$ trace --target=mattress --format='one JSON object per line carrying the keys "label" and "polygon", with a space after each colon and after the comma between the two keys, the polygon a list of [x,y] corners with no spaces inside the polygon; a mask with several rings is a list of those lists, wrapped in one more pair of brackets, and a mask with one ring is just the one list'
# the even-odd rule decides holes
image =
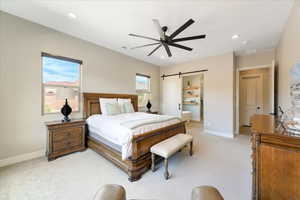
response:
{"label": "mattress", "polygon": [[122,151],[122,146],[109,141],[110,140],[108,140],[101,136],[101,134],[89,130],[89,131],[88,135],[92,138],[98,142],[102,143],[117,151],[121,153]]}
{"label": "mattress", "polygon": [[111,116],[95,115],[90,116],[87,120],[88,127],[90,134],[90,136],[102,142],[115,149],[120,151],[121,146],[122,159],[126,159],[130,157],[132,152],[131,142],[133,136],[168,126],[177,123],[181,121],[179,118],[171,116],[163,115],[157,115],[139,112],[133,113],[125,113]]}

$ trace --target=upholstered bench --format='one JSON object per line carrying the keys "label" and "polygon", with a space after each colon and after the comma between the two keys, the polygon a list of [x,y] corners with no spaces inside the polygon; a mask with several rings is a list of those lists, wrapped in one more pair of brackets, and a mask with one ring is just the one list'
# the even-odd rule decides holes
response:
{"label": "upholstered bench", "polygon": [[155,169],[155,154],[164,158],[165,171],[164,175],[165,179],[169,179],[168,164],[168,158],[183,148],[190,143],[190,156],[192,156],[193,152],[193,138],[191,135],[185,134],[178,134],[161,142],[151,147],[150,152],[151,150],[151,154],[152,164],[151,168],[154,173]]}

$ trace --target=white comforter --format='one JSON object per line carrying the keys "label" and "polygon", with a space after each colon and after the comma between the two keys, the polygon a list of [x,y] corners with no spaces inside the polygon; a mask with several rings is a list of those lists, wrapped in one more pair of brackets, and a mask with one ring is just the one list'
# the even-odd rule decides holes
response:
{"label": "white comforter", "polygon": [[122,146],[122,159],[126,159],[130,157],[132,153],[131,141],[133,136],[167,126],[173,124],[178,123],[181,119],[170,116],[162,115],[157,115],[140,112],[133,113],[127,113],[116,115],[111,116],[95,115],[90,116],[87,120],[88,128],[95,133],[96,133],[103,137],[109,141],[118,145]]}

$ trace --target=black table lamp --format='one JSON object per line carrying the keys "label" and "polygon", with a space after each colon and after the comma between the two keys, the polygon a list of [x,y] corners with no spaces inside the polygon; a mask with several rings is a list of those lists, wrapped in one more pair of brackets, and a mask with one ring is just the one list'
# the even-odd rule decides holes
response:
{"label": "black table lamp", "polygon": [[69,122],[70,120],[70,118],[68,117],[71,113],[72,112],[72,108],[69,106],[67,98],[68,99],[73,98],[75,97],[75,93],[73,89],[71,88],[64,87],[62,88],[58,88],[56,98],[58,99],[65,100],[65,103],[61,109],[61,112],[64,116],[65,117],[61,120],[64,122]]}
{"label": "black table lamp", "polygon": [[151,109],[152,105],[150,101],[152,98],[151,94],[148,93],[146,99],[147,97],[148,101],[146,105],[147,109],[148,109],[147,112],[151,113]]}

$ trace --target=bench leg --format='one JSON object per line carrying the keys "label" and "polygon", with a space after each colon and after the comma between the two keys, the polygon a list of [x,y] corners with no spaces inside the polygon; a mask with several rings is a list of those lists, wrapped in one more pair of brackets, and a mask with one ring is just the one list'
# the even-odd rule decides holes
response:
{"label": "bench leg", "polygon": [[165,171],[164,176],[166,180],[169,178],[168,165],[168,160],[169,159],[165,158],[164,163],[165,167]]}
{"label": "bench leg", "polygon": [[190,144],[190,156],[194,155],[193,154],[193,141],[191,141]]}
{"label": "bench leg", "polygon": [[151,155],[152,164],[151,165],[151,169],[153,173],[155,170],[155,155],[153,152]]}

